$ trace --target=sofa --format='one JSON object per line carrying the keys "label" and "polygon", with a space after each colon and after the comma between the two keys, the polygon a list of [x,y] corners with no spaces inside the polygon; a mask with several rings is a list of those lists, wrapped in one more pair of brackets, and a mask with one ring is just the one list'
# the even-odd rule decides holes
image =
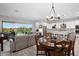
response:
{"label": "sofa", "polygon": [[31,46],[35,45],[35,35],[33,34],[28,34],[26,35],[20,35],[22,36],[18,35],[20,36],[15,36],[15,40],[14,42],[11,38],[10,41],[10,50],[11,52],[20,50]]}

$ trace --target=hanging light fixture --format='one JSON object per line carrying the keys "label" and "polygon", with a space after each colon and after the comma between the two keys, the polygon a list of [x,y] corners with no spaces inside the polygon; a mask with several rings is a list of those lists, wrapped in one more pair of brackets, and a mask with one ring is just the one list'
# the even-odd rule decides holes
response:
{"label": "hanging light fixture", "polygon": [[52,3],[52,8],[50,12],[49,16],[46,17],[46,20],[50,22],[55,20],[59,20],[60,18],[61,17],[57,16],[54,8],[54,3]]}

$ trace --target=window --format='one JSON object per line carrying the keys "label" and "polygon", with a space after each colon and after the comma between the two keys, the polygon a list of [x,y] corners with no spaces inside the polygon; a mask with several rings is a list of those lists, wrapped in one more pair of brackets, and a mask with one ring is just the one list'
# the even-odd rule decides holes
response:
{"label": "window", "polygon": [[13,30],[14,30],[16,34],[23,34],[32,33],[32,24],[25,24],[15,23],[3,22],[3,32],[8,32],[8,33]]}

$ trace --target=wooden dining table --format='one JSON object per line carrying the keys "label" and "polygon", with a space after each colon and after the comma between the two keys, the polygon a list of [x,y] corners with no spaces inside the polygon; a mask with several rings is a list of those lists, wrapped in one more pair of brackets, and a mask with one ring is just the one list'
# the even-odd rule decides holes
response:
{"label": "wooden dining table", "polygon": [[55,43],[62,42],[62,41],[71,42],[69,40],[63,39],[65,40],[61,39],[53,39],[53,40],[43,43],[40,44],[46,47],[45,53],[48,57],[48,52],[51,50],[55,49]]}

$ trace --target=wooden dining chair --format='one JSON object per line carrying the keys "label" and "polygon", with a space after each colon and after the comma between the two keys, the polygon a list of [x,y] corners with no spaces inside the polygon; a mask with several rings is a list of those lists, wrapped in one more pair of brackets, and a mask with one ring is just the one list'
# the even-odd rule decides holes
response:
{"label": "wooden dining chair", "polygon": [[67,36],[67,40],[70,40],[71,42],[70,53],[71,54],[74,56],[75,54],[74,55],[74,50],[76,38],[76,35],[73,31],[71,34],[70,32]]}
{"label": "wooden dining chair", "polygon": [[51,39],[52,35],[52,33],[48,32],[44,35],[47,37]]}
{"label": "wooden dining chair", "polygon": [[65,41],[61,41],[59,42],[55,42],[55,47],[54,48],[49,50],[48,55],[51,56],[67,56],[69,51],[70,43],[71,42]]}
{"label": "wooden dining chair", "polygon": [[45,38],[46,38],[48,43],[52,41],[52,33],[48,32],[47,32],[45,36]]}
{"label": "wooden dining chair", "polygon": [[[37,51],[37,56],[40,55],[46,55],[46,51],[45,53],[46,47],[42,45],[40,45],[39,40],[39,36],[35,35],[35,39]],[[40,50],[41,53],[39,53]],[[42,54],[42,52],[43,52],[43,53]]]}

